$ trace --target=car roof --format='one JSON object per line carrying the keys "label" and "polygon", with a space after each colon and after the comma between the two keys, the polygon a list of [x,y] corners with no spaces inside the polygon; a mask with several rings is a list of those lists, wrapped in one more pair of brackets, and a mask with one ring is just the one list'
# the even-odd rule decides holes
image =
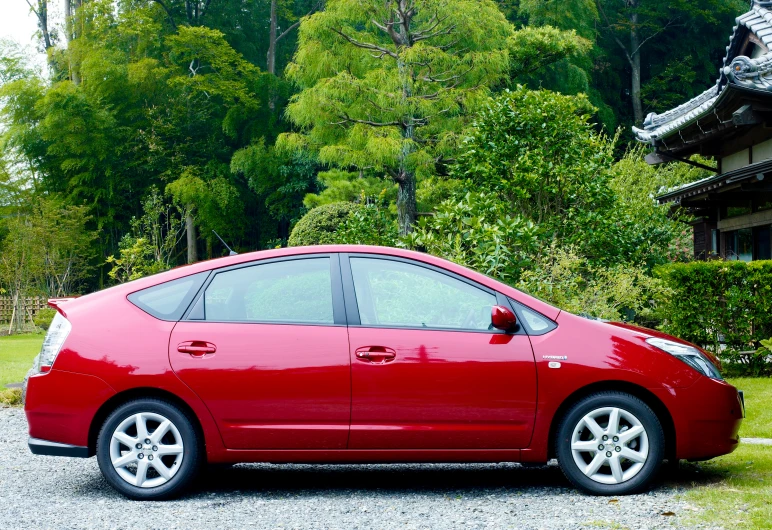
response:
{"label": "car roof", "polygon": [[559,309],[494,279],[444,259],[425,253],[391,247],[359,245],[318,245],[317,246],[289,247],[257,251],[202,261],[194,264],[180,266],[171,270],[128,282],[82,298],[90,298],[101,293],[121,293],[125,296],[133,292],[155,285],[201,272],[218,269],[255,261],[277,258],[313,254],[340,253],[349,253],[370,254],[399,257],[429,264],[468,278],[490,288],[498,291],[536,310],[554,320],[561,313]]}

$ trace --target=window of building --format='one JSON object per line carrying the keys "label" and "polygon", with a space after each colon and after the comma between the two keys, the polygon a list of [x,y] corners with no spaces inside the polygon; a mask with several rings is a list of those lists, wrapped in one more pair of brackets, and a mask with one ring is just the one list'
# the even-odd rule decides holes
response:
{"label": "window of building", "polygon": [[763,227],[759,227],[754,230],[754,259],[759,260],[767,260],[772,259],[771,231],[769,226],[765,226]]}
{"label": "window of building", "polygon": [[749,262],[753,260],[753,230],[749,228],[730,232],[726,234],[726,246],[727,244],[726,257],[727,260],[736,260]]}

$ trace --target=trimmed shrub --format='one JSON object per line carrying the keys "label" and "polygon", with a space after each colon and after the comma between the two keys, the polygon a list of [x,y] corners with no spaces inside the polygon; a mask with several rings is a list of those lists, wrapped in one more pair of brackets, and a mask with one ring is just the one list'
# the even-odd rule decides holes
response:
{"label": "trimmed shrub", "polygon": [[658,310],[663,320],[661,330],[721,353],[721,357],[731,362],[746,365],[750,372],[764,371],[755,366],[760,358],[766,365],[766,357],[751,354],[759,349],[762,340],[772,338],[772,261],[736,262],[713,261],[663,265],[655,269],[655,275],[662,279],[669,289],[668,295],[658,300]]}
{"label": "trimmed shrub", "polygon": [[293,229],[288,240],[288,246],[302,246],[327,244],[337,242],[335,234],[338,229],[343,226],[352,213],[362,207],[356,204],[345,202],[336,202],[314,208],[299,220]]}
{"label": "trimmed shrub", "polygon": [[48,330],[51,323],[57,312],[55,309],[47,307],[42,309],[38,311],[33,320],[34,324],[44,330]]}

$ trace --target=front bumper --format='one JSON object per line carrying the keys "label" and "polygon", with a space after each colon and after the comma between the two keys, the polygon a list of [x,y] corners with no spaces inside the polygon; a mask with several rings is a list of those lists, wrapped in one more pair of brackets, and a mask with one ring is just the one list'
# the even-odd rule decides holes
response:
{"label": "front bumper", "polygon": [[745,414],[743,401],[740,393],[730,384],[701,376],[692,386],[686,388],[670,389],[662,398],[670,411],[674,422],[676,441],[676,457],[680,459],[695,460],[704,460],[730,453],[739,446],[739,429]]}
{"label": "front bumper", "polygon": [[84,446],[78,446],[50,441],[29,437],[28,445],[32,453],[38,455],[57,456],[61,456],[81,458],[86,458],[90,457],[88,447]]}

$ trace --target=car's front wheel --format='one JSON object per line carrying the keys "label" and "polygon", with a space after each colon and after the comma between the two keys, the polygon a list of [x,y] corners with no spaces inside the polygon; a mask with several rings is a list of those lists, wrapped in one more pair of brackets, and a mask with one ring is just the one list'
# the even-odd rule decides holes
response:
{"label": "car's front wheel", "polygon": [[582,399],[569,409],[558,428],[556,440],[556,453],[563,473],[578,488],[592,494],[601,495],[619,495],[635,493],[648,488],[663,460],[665,439],[661,424],[656,415],[648,405],[636,397],[622,392],[601,392]]}
{"label": "car's front wheel", "polygon": [[102,473],[111,486],[128,497],[138,500],[160,500],[176,496],[189,485],[200,467],[201,453],[198,435],[187,415],[172,403],[157,399],[140,399],[123,404],[110,414],[103,424],[97,440],[97,458]]}

